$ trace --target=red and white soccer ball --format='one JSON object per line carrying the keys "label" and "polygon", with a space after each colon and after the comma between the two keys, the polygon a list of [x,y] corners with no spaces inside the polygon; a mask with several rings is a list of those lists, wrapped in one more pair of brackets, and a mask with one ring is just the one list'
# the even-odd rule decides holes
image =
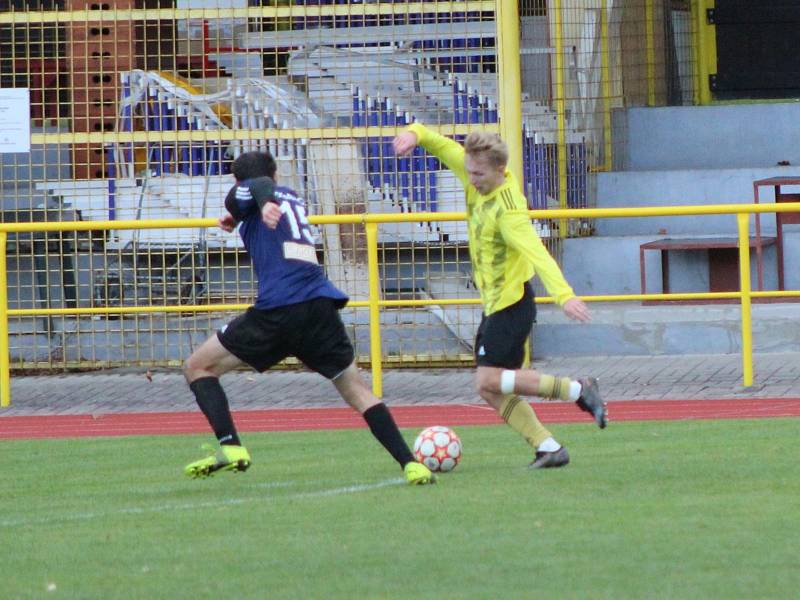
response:
{"label": "red and white soccer ball", "polygon": [[433,426],[425,429],[417,436],[413,448],[416,459],[427,466],[433,472],[447,472],[453,470],[461,460],[462,452],[462,445],[460,439],[452,429],[444,426]]}

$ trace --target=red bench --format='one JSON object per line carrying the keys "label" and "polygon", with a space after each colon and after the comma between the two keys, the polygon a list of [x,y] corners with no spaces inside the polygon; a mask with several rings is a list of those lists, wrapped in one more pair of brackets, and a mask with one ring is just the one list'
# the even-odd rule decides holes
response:
{"label": "red bench", "polygon": [[[739,291],[738,238],[732,237],[717,238],[713,237],[680,238],[664,238],[645,243],[640,245],[640,259],[641,293],[646,294],[646,279],[645,250],[658,250],[661,254],[662,284],[662,293],[670,293],[669,264],[670,251],[707,251],[709,267],[709,292]],[[750,237],[750,248],[758,248],[758,256],[761,257],[761,248],[776,244],[776,237],[759,236],[759,238]]]}
{"label": "red bench", "polygon": [[[783,176],[757,180],[753,182],[754,192],[754,202],[759,204],[759,187],[774,187],[775,202],[800,202],[800,193],[787,193],[782,191],[781,186],[800,186],[800,176]],[[784,264],[783,241],[783,226],[789,224],[800,224],[800,213],[794,212],[775,213],[777,237],[776,246],[777,256],[778,290],[784,290]],[[760,238],[760,220],[761,214],[755,214],[756,239]],[[760,248],[757,248],[758,258],[760,259]],[[761,278],[759,273],[759,284],[761,284]]]}

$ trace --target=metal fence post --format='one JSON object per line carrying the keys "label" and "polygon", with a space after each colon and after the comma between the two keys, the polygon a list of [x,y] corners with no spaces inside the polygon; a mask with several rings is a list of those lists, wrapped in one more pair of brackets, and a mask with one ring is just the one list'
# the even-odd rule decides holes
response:
{"label": "metal fence post", "polygon": [[[563,11],[560,0],[554,0],[553,6],[555,35],[555,74],[556,78],[555,85],[555,103],[557,115],[557,155],[558,189],[559,206],[562,210],[567,208],[568,183],[567,178],[566,122],[566,89],[564,72],[565,68],[564,62]],[[567,219],[561,218],[559,222],[559,238],[564,239],[567,235]]]}
{"label": "metal fence post", "polygon": [[7,273],[6,253],[7,239],[7,232],[0,230],[0,406],[5,407],[10,406],[10,377],[9,354],[10,350],[9,339],[8,314]]}
{"label": "metal fence post", "polygon": [[501,135],[509,147],[508,167],[522,185],[524,181],[523,173],[522,144],[520,41],[520,23],[517,2],[497,1],[498,35],[498,88],[505,92],[499,96]]}
{"label": "metal fence post", "polygon": [[365,224],[366,231],[369,281],[369,320],[370,342],[370,359],[372,375],[372,385],[374,396],[382,398],[382,357],[380,327],[380,293],[377,246],[377,232],[378,224],[374,222],[369,222]]}
{"label": "metal fence post", "polygon": [[647,83],[648,94],[647,95],[647,105],[652,107],[656,105],[655,73],[655,45],[654,22],[655,17],[654,12],[654,4],[653,0],[645,0],[645,7],[646,48],[646,61]]}
{"label": "metal fence post", "polygon": [[609,14],[608,0],[603,0],[600,11],[601,43],[601,85],[603,100],[603,169],[606,171],[612,171],[612,135],[611,108],[610,59],[608,21]]}
{"label": "metal fence post", "polygon": [[740,270],[741,314],[742,359],[743,375],[743,386],[748,387],[753,385],[752,332],[751,297],[750,264],[749,235],[749,213],[738,213],[736,216],[737,220],[739,243],[739,266]]}

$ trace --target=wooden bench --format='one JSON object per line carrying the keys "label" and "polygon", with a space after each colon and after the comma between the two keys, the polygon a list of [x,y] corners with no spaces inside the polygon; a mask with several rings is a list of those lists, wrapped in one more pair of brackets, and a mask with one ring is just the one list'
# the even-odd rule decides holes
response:
{"label": "wooden bench", "polygon": [[[709,268],[709,292],[739,291],[738,237],[696,237],[694,238],[663,238],[645,243],[640,245],[640,259],[641,293],[646,294],[646,279],[645,250],[657,250],[661,253],[662,285],[662,293],[670,293],[669,264],[669,257],[670,251],[707,251]],[[758,248],[761,257],[760,248],[776,245],[776,237],[759,236],[759,238],[751,237],[749,241],[750,248]]]}

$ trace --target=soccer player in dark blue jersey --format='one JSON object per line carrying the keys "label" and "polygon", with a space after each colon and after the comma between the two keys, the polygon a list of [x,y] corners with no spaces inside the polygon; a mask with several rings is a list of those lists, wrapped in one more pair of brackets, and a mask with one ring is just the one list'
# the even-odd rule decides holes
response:
{"label": "soccer player in dark blue jersey", "polygon": [[184,366],[185,377],[219,442],[219,449],[211,447],[211,455],[186,465],[185,472],[189,477],[207,477],[221,471],[244,471],[251,465],[250,455],[239,439],[225,394],[219,380],[221,375],[246,363],[261,373],[291,355],[332,382],[344,400],[362,415],[374,436],[403,468],[406,479],[411,485],[431,483],[435,480],[429,469],[415,460],[386,405],[373,395],[359,372],[354,359],[354,350],[338,312],[349,298],[328,280],[317,260],[314,238],[303,201],[293,190],[275,184],[276,162],[269,153],[249,152],[238,157],[231,166],[236,182],[225,199],[226,214],[219,219],[219,226],[230,233],[237,227],[253,263],[258,281],[258,294],[254,305],[211,337],[189,357]]}

